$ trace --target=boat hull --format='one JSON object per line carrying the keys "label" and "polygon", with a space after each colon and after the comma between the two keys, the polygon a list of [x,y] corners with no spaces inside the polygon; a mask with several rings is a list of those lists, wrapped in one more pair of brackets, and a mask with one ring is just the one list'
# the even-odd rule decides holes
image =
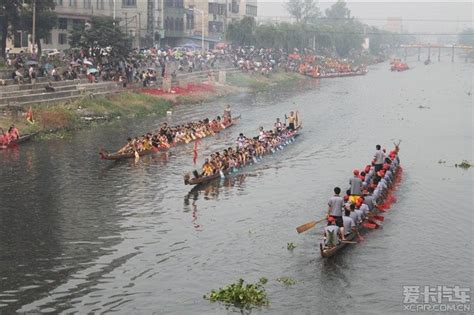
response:
{"label": "boat hull", "polygon": [[[116,152],[114,153],[108,153],[104,151],[100,151],[102,152],[99,152],[100,158],[103,160],[120,160],[131,159],[135,158],[135,153],[133,152],[121,153]],[[138,153],[140,157],[148,155],[159,152],[163,152],[169,150],[166,148],[161,148],[153,147],[153,149],[149,150],[145,150],[138,152]],[[214,132],[220,132],[220,131],[228,128],[235,124],[240,120],[240,116],[235,117],[237,118],[232,119],[232,122],[224,128],[219,129]],[[170,147],[175,147],[176,145],[187,144],[185,143],[178,143],[180,144],[175,144]],[[198,140],[200,139],[195,139]]]}
{"label": "boat hull", "polygon": [[[185,177],[184,181],[185,185],[200,185],[211,182],[212,181],[227,175],[233,171],[233,168],[229,168],[227,169],[222,171],[222,174],[218,173],[213,174],[208,176],[202,176],[198,177],[190,178]],[[296,128],[295,132],[290,139],[294,139],[298,137],[302,127],[301,125]],[[251,162],[249,161],[248,163],[240,167],[240,169],[247,167]],[[265,154],[266,155],[270,154],[270,152]]]}
{"label": "boat hull", "polygon": [[8,145],[4,146],[0,146],[0,150],[10,148],[22,143],[26,142],[30,140],[38,133],[33,133],[31,134],[27,134],[20,136],[20,138],[9,143]]}

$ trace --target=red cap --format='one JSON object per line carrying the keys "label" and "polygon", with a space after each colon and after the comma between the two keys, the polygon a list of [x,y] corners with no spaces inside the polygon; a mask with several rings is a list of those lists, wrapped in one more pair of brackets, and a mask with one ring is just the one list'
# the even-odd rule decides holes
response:
{"label": "red cap", "polygon": [[359,176],[359,172],[356,168],[353,172],[353,174],[357,176],[358,174]]}
{"label": "red cap", "polygon": [[343,199],[344,201],[348,201],[349,200],[349,196],[347,195],[345,195]]}
{"label": "red cap", "polygon": [[335,222],[335,218],[333,216],[329,216],[327,220],[329,221],[327,222]]}

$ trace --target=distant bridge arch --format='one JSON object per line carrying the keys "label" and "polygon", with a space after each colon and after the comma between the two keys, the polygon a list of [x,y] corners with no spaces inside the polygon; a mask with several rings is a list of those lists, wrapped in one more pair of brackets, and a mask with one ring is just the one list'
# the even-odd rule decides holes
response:
{"label": "distant bridge arch", "polygon": [[441,49],[451,49],[451,61],[454,62],[455,50],[464,50],[466,54],[466,62],[467,60],[467,56],[468,52],[474,50],[474,46],[460,45],[456,44],[448,45],[437,44],[423,43],[419,43],[415,44],[403,44],[398,47],[401,48],[405,51],[404,55],[404,59],[407,60],[408,49],[418,49],[418,61],[420,61],[421,53],[421,49],[428,49],[428,62],[431,58],[431,49],[438,49],[438,61],[442,60],[441,59]]}

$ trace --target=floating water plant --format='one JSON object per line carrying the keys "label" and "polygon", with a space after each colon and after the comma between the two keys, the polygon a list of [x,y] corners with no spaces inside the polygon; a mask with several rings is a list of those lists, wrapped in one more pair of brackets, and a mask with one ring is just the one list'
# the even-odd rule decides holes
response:
{"label": "floating water plant", "polygon": [[297,281],[291,278],[287,277],[281,277],[276,279],[277,281],[284,284],[288,286],[294,285],[298,282]]}
{"label": "floating water plant", "polygon": [[291,251],[295,249],[296,247],[296,245],[294,243],[290,242],[291,243],[287,243],[287,249]]}
{"label": "floating water plant", "polygon": [[244,284],[244,280],[240,278],[237,283],[230,284],[223,288],[219,288],[219,290],[212,290],[208,295],[204,295],[204,299],[207,299],[213,302],[219,301],[228,304],[232,304],[238,307],[246,307],[268,305],[269,303],[267,298],[265,288],[262,286],[269,281],[265,278],[261,278],[256,284]]}
{"label": "floating water plant", "polygon": [[464,160],[459,164],[455,164],[455,167],[459,167],[464,169],[468,169],[473,166],[469,161],[465,160]]}

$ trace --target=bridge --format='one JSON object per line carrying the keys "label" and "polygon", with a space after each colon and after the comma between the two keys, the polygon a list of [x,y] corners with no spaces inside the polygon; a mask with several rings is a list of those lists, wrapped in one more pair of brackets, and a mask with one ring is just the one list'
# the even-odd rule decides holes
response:
{"label": "bridge", "polygon": [[431,59],[431,49],[438,49],[438,61],[442,60],[441,59],[441,49],[451,49],[451,61],[454,62],[455,50],[464,50],[465,54],[466,54],[465,61],[467,61],[468,52],[474,50],[474,46],[458,45],[459,44],[448,45],[424,43],[420,43],[418,44],[403,44],[398,47],[400,48],[404,48],[404,58],[406,61],[408,53],[408,49],[418,49],[418,61],[420,61],[421,53],[421,49],[427,49],[428,61]]}

